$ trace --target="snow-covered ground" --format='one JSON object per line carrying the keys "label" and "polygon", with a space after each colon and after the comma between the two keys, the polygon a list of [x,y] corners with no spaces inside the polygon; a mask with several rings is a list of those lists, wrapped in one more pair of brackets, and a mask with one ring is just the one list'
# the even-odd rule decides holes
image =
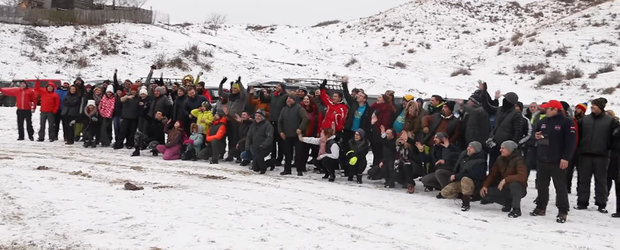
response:
{"label": "snow-covered ground", "polygon": [[[202,161],[167,161],[148,155],[129,157],[130,151],[107,148],[85,149],[79,144],[68,146],[61,142],[16,142],[15,108],[0,108],[0,218],[0,249],[143,249],[150,248],[173,249],[475,249],[617,249],[620,243],[618,221],[591,208],[587,211],[570,211],[567,224],[556,224],[553,194],[545,217],[532,217],[526,214],[534,208],[533,200],[536,194],[531,176],[527,194],[522,203],[523,217],[509,219],[499,205],[481,205],[476,201],[469,212],[460,212],[460,201],[435,199],[436,192],[424,193],[419,185],[415,194],[407,194],[404,189],[384,189],[381,181],[365,181],[360,186],[340,177],[333,184],[321,179],[321,175],[309,173],[302,177],[278,175],[280,168],[261,176],[243,167],[226,163],[212,165]],[[127,180],[145,188],[140,191],[126,191],[122,187]],[[611,192],[609,210],[615,209],[615,195]],[[50,170],[34,170],[44,165]],[[33,120],[38,125],[38,111]],[[569,198],[573,204],[576,198],[574,194]],[[83,175],[71,175],[80,170]]]}

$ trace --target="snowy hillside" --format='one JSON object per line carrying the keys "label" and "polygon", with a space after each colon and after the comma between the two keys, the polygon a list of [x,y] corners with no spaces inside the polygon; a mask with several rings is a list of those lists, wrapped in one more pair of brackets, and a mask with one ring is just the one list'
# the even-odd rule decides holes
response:
{"label": "snowy hillside", "polygon": [[[576,1],[570,4],[549,0],[496,1],[488,0],[414,1],[367,18],[318,27],[229,25],[215,32],[199,25],[169,27],[126,24],[113,24],[100,27],[28,27],[0,24],[0,45],[3,49],[3,56],[0,60],[0,79],[43,77],[72,79],[79,75],[87,79],[110,79],[114,68],[119,68],[119,77],[132,79],[146,75],[149,65],[157,62],[164,67],[161,71],[167,77],[177,77],[205,70],[208,84],[215,85],[222,76],[243,76],[246,82],[258,79],[280,79],[286,77],[335,77],[349,74],[353,84],[378,94],[389,88],[419,96],[438,94],[451,97],[466,97],[474,90],[476,82],[481,79],[489,83],[491,90],[516,91],[523,101],[540,101],[552,98],[564,99],[572,103],[582,102],[601,95],[610,99],[610,107],[620,107],[616,90],[620,82],[620,16],[620,1]],[[546,73],[554,77],[544,82],[556,84],[539,86]]]}
{"label": "snowy hillside", "polygon": [[[592,206],[586,211],[570,211],[566,225],[555,223],[554,191],[551,185],[551,200],[545,217],[531,217],[526,213],[534,209],[534,178],[530,176],[527,195],[522,202],[523,217],[509,219],[497,204],[484,205],[474,202],[470,211],[460,212],[460,201],[435,199],[436,192],[424,193],[419,181],[415,194],[407,194],[405,189],[384,189],[382,180],[356,184],[338,176],[334,184],[321,179],[322,175],[309,173],[302,177],[278,175],[282,168],[259,175],[243,167],[226,163],[211,165],[206,162],[167,161],[148,155],[129,157],[130,150],[105,148],[85,149],[79,144],[68,146],[61,142],[16,142],[15,108],[0,108],[0,192],[0,249],[480,249],[616,249],[620,242],[617,220],[596,211]],[[141,191],[123,191],[123,184],[128,181],[144,187]],[[608,209],[615,210],[615,194],[612,190]],[[569,198],[573,205],[577,197],[573,193]],[[38,111],[33,117],[33,123],[38,124]]]}

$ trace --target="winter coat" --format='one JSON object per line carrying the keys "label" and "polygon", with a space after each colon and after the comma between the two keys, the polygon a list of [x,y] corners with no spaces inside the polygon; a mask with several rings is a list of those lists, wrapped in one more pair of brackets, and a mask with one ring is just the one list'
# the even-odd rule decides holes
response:
{"label": "winter coat", "polygon": [[311,104],[307,106],[306,105],[302,103],[302,106],[306,112],[307,117],[308,121],[306,128],[306,129],[302,134],[307,137],[314,137],[317,133],[316,129],[318,124],[317,123],[318,118],[317,107],[316,105]]}
{"label": "winter coat", "polygon": [[54,91],[58,94],[60,102],[59,103],[59,107],[57,111],[57,113],[60,113],[62,110],[64,97],[67,95],[68,91],[68,89],[62,88],[62,87]]}
{"label": "winter coat", "polygon": [[212,112],[207,110],[201,112],[199,108],[198,108],[191,111],[191,115],[196,118],[196,123],[203,128],[203,134],[208,134],[209,128],[209,127],[213,121],[214,117]]}
{"label": "winter coat", "polygon": [[227,121],[226,117],[223,117],[218,120],[213,121],[210,128],[208,133],[206,136],[206,140],[207,142],[211,142],[215,140],[219,140],[217,141],[223,140],[225,135],[226,135],[226,127]]}
{"label": "winter coat", "polygon": [[247,119],[249,120],[244,120],[240,123],[239,130],[239,138],[238,145],[241,147],[239,148],[245,149],[245,141],[246,141],[250,126],[252,125],[253,121],[254,120]]}
{"label": "winter coat", "polygon": [[320,89],[320,95],[322,102],[326,107],[327,109],[325,113],[325,116],[320,126],[321,130],[333,127],[335,128],[335,132],[341,132],[344,128],[345,119],[347,115],[348,110],[348,106],[342,102],[338,103],[333,103],[329,98],[325,89]]}
{"label": "winter coat", "polygon": [[429,127],[429,133],[423,138],[422,142],[429,146],[432,146],[433,142],[432,140],[435,135],[440,132],[446,133],[449,137],[451,143],[456,143],[459,136],[459,132],[460,122],[456,119],[454,115],[450,115],[448,118],[439,113],[434,114],[425,116],[422,120],[422,127]]}
{"label": "winter coat", "polygon": [[492,133],[491,137],[496,144],[498,145],[506,141],[511,140],[515,142],[519,142],[522,137],[522,128],[521,124],[522,120],[522,116],[514,107],[514,105],[507,107],[503,107],[498,111],[495,122],[495,128]]}
{"label": "winter coat", "polygon": [[274,137],[274,132],[273,127],[269,122],[263,121],[259,123],[255,122],[250,126],[246,139],[246,149],[250,149],[252,153],[253,152],[258,152],[259,150],[263,150],[270,151],[272,146]]}
{"label": "winter coat", "polygon": [[242,83],[238,81],[234,84],[239,84],[240,92],[236,94],[228,93],[223,92],[223,85],[220,83],[219,90],[220,95],[227,96],[228,98],[228,103],[227,103],[229,110],[229,114],[233,116],[236,114],[240,115],[245,109],[245,107],[248,103],[248,94]]}
{"label": "winter coat", "polygon": [[[349,107],[350,112],[347,113],[346,120],[344,126],[347,129],[352,130],[353,121],[360,106],[356,99],[352,97],[348,88],[348,84],[342,84],[344,97]],[[367,106],[364,112],[359,118],[360,122],[359,128],[361,128],[365,131],[370,131],[372,111],[373,111],[368,102],[363,104]]]}
{"label": "winter coat", "polygon": [[37,101],[34,89],[28,88],[23,89],[23,88],[16,87],[14,88],[0,88],[0,92],[7,96],[16,97],[16,106],[18,110],[25,110],[32,111],[36,109]]}
{"label": "winter coat", "polygon": [[41,100],[41,106],[40,111],[43,113],[52,113],[57,114],[58,111],[60,106],[60,98],[56,92],[55,93],[56,88],[57,87],[53,84],[48,85],[53,87],[53,91],[49,91],[48,92],[47,87],[38,87],[38,81],[35,85],[35,90],[37,95],[40,96]]}
{"label": "winter coat", "polygon": [[99,106],[98,104],[98,109],[99,113],[102,118],[113,118],[115,106],[116,98],[113,96],[109,98],[105,95],[101,100]]}
{"label": "winter coat", "polygon": [[269,121],[273,122],[277,122],[279,118],[281,110],[286,104],[287,95],[284,91],[284,93],[275,92],[270,95],[271,96],[265,97],[263,102],[271,104],[270,105],[270,110]]}
{"label": "winter coat", "polygon": [[464,105],[463,107],[467,115],[465,126],[465,145],[467,145],[471,142],[476,141],[484,144],[489,137],[490,130],[489,127],[489,117],[487,113],[482,106],[478,105],[471,107]]}
{"label": "winter coat", "polygon": [[137,119],[139,115],[139,108],[140,96],[135,96],[128,95],[121,97],[120,100],[122,103],[122,111],[121,118],[126,119]]}
{"label": "winter coat", "polygon": [[[326,157],[332,159],[338,159],[339,157],[339,153],[340,149],[338,145],[335,141],[335,136],[333,135],[327,139],[325,151],[325,154],[319,155],[317,156],[317,160],[320,160]],[[302,142],[309,144],[315,145],[319,145],[320,148],[320,138],[314,137],[302,137]]]}
{"label": "winter coat", "polygon": [[186,102],[185,103],[185,111],[188,113],[186,114],[190,114],[192,110],[199,108],[203,102],[206,102],[207,100],[204,96],[198,95],[197,94],[194,98],[190,98],[188,95]]}
{"label": "winter coat", "polygon": [[560,114],[558,114],[552,117],[546,117],[540,121],[535,130],[535,132],[541,132],[544,137],[543,139],[537,140],[537,160],[546,163],[560,164],[560,160],[572,161],[576,143],[576,129],[572,120]]}
{"label": "winter coat", "polygon": [[444,164],[434,165],[435,170],[441,169],[446,170],[453,171],[458,159],[460,153],[459,149],[455,145],[451,143],[447,148],[442,145],[437,145],[433,146],[431,154],[432,158],[432,164],[435,164],[437,161],[442,160],[444,161]]}
{"label": "winter coat", "polygon": [[371,107],[375,112],[375,114],[378,120],[375,124],[376,127],[379,128],[383,126],[387,129],[391,129],[393,124],[392,122],[392,118],[394,111],[389,104],[385,103],[376,103],[376,102],[371,105]]}
{"label": "winter coat", "polygon": [[295,103],[292,105],[287,105],[281,110],[279,119],[278,120],[278,132],[283,133],[288,137],[297,137],[296,130],[299,129],[303,131],[305,130],[308,122],[307,114],[304,108],[302,108],[300,104]]}
{"label": "winter coat", "polygon": [[152,119],[154,119],[157,112],[162,112],[163,116],[168,117],[170,117],[170,110],[172,105],[171,104],[168,98],[168,97],[163,94],[162,94],[158,97],[153,97],[151,101],[151,103],[149,107],[148,116]]}
{"label": "winter coat", "polygon": [[254,93],[250,93],[249,96],[249,103],[253,108],[252,113],[259,109],[263,110],[265,113],[266,118],[269,119],[270,115],[270,104],[263,101],[265,99],[262,92],[261,92],[259,96],[260,97],[256,97],[255,98]]}
{"label": "winter coat", "polygon": [[174,102],[172,109],[172,122],[181,121],[185,123],[189,120],[188,118],[188,114],[185,110],[185,103],[187,99],[187,95],[182,95],[184,96],[178,96]]}
{"label": "winter coat", "polygon": [[92,129],[98,127],[101,121],[97,107],[91,111],[89,113],[88,108],[89,107],[85,107],[82,115],[81,116],[78,120],[82,123],[84,124],[85,129]]}
{"label": "winter coat", "polygon": [[77,93],[75,94],[68,93],[65,97],[63,101],[63,108],[61,112],[62,117],[63,116],[70,117],[76,117],[80,114],[79,110],[81,97]]}
{"label": "winter coat", "polygon": [[590,114],[578,121],[579,135],[579,154],[582,155],[603,156],[608,157],[611,149],[613,140],[612,139],[614,130],[619,127],[619,121],[603,112],[598,117],[593,114]]}
{"label": "winter coat", "polygon": [[527,168],[525,164],[525,161],[518,150],[514,150],[512,154],[507,157],[499,156],[495,162],[493,166],[489,175],[485,179],[483,183],[483,187],[488,187],[492,185],[496,185],[498,183],[503,179],[505,179],[505,186],[507,186],[511,183],[516,182],[521,183],[523,187],[527,187]]}
{"label": "winter coat", "polygon": [[476,187],[480,187],[486,176],[487,163],[486,154],[485,152],[479,152],[472,155],[471,156],[467,155],[467,149],[460,154],[458,159],[454,167],[453,172],[455,176],[455,181],[460,181],[462,178],[467,177],[471,179],[476,183]]}
{"label": "winter coat", "polygon": [[367,139],[362,137],[363,138],[359,141],[355,141],[355,138],[352,138],[348,141],[349,151],[347,154],[348,157],[350,152],[354,155],[351,156],[354,156],[358,158],[358,163],[362,166],[366,166],[367,164],[366,156],[368,153],[370,148],[370,144],[368,140]]}
{"label": "winter coat", "polygon": [[173,148],[171,147],[182,145],[182,144],[185,140],[186,136],[184,132],[181,128],[177,129],[178,128],[174,128],[169,131],[168,132],[168,140],[166,144],[165,145],[166,148]]}

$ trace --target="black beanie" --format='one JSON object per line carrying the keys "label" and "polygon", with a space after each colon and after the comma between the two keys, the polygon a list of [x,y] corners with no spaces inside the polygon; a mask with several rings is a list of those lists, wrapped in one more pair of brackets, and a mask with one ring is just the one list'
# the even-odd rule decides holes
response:
{"label": "black beanie", "polygon": [[605,107],[607,103],[607,99],[600,97],[602,98],[599,98],[592,100],[592,105],[596,105],[598,107],[603,111],[605,110]]}
{"label": "black beanie", "polygon": [[448,101],[444,104],[452,111],[454,111],[455,105],[456,103],[453,101]]}

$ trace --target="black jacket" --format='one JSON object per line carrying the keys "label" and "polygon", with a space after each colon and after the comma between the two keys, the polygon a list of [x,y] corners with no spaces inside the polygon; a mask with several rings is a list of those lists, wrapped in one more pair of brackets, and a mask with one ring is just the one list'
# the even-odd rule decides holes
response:
{"label": "black jacket", "polygon": [[63,101],[63,107],[61,113],[62,116],[73,117],[77,117],[80,113],[79,109],[80,107],[81,101],[81,97],[79,94],[75,94],[67,93]]}
{"label": "black jacket", "polygon": [[288,137],[297,137],[296,130],[299,129],[305,131],[308,123],[308,119],[307,114],[304,108],[302,108],[300,104],[294,103],[292,106],[285,105],[280,112],[280,116],[278,120],[278,133],[284,133]]}
{"label": "black jacket", "polygon": [[579,154],[584,155],[604,156],[608,156],[612,147],[612,138],[614,130],[619,126],[617,120],[604,113],[596,117],[594,114],[587,115],[578,122],[579,134]]}
{"label": "black jacket", "polygon": [[521,114],[513,107],[502,107],[498,112],[495,123],[495,129],[493,130],[492,137],[494,141],[499,145],[505,141],[511,140],[518,143],[522,136],[522,125],[521,127],[522,118]]}
{"label": "black jacket", "polygon": [[288,96],[285,92],[281,94],[279,93],[275,92],[268,96],[262,96],[262,92],[261,95],[262,99],[266,103],[270,103],[270,108],[269,121],[273,122],[277,122],[279,118],[281,110],[286,104],[286,100]]}
{"label": "black jacket", "polygon": [[476,187],[480,187],[486,176],[487,163],[486,154],[485,152],[480,152],[476,153],[471,156],[467,156],[467,149],[460,154],[458,159],[454,167],[453,172],[455,175],[455,180],[458,181],[465,177],[471,178],[475,183]]}
{"label": "black jacket", "polygon": [[172,110],[172,120],[173,122],[180,121],[186,122],[189,118],[188,117],[189,113],[186,112],[185,107],[185,103],[187,99],[187,98],[186,94],[182,96],[178,96],[174,102]]}
{"label": "black jacket", "polygon": [[478,105],[479,106],[471,107],[465,106],[463,107],[467,115],[465,127],[465,145],[468,145],[471,141],[476,141],[484,144],[489,136],[490,129],[489,128],[489,118],[488,114],[484,109],[484,108]]}
{"label": "black jacket", "polygon": [[259,123],[255,122],[250,126],[248,134],[246,138],[246,149],[251,149],[251,152],[254,153],[258,151],[259,149],[264,150],[270,150],[273,142],[274,136],[274,132],[273,127],[268,121],[263,121]]}
{"label": "black jacket", "polygon": [[442,145],[435,145],[432,149],[432,164],[434,164],[440,160],[444,160],[445,163],[440,165],[435,165],[434,168],[436,170],[441,169],[453,171],[455,165],[460,153],[458,149],[455,144],[451,143],[447,148]]}
{"label": "black jacket", "polygon": [[564,160],[571,161],[575,148],[576,138],[576,129],[572,120],[560,114],[558,114],[553,117],[546,117],[540,121],[536,128],[535,132],[541,132],[544,138],[537,141],[537,158],[540,162],[559,164],[560,160]]}
{"label": "black jacket", "polygon": [[[343,90],[343,94],[349,108],[349,112],[347,112],[347,116],[345,122],[344,128],[351,131],[352,122],[353,124],[354,117],[359,107],[359,103],[351,95],[348,88],[348,84],[342,84]],[[360,126],[364,131],[369,132],[371,124],[371,118],[373,111],[369,104],[365,102],[366,108],[364,112],[360,118]]]}
{"label": "black jacket", "polygon": [[129,96],[125,96],[121,98],[122,106],[122,111],[121,118],[126,119],[137,119],[139,116],[139,105],[140,97],[137,95],[132,98],[126,98]]}

